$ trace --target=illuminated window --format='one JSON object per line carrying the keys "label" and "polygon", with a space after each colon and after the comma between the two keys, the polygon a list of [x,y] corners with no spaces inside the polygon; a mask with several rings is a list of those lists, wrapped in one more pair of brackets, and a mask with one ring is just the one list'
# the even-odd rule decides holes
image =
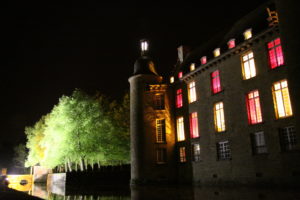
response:
{"label": "illuminated window", "polygon": [[223,142],[218,142],[217,145],[217,150],[218,160],[230,160],[231,158],[231,152],[230,148],[229,143],[228,141],[221,141]]}
{"label": "illuminated window", "polygon": [[215,128],[217,132],[220,132],[225,131],[225,122],[224,113],[223,102],[219,102],[214,105],[214,116]]}
{"label": "illuminated window", "polygon": [[178,78],[182,78],[183,74],[183,72],[179,72],[178,74]]}
{"label": "illuminated window", "polygon": [[167,158],[166,149],[164,148],[159,148],[157,149],[156,150],[156,160],[157,164],[162,164],[166,163]]}
{"label": "illuminated window", "polygon": [[193,63],[191,63],[190,67],[190,71],[196,70],[195,69],[195,64]]}
{"label": "illuminated window", "polygon": [[256,154],[260,154],[267,153],[267,148],[265,140],[264,132],[262,131],[258,132],[256,132],[252,134],[252,139],[253,153]]}
{"label": "illuminated window", "polygon": [[268,43],[268,48],[269,60],[270,68],[273,69],[284,64],[284,59],[281,44],[280,38],[278,38]]}
{"label": "illuminated window", "polygon": [[248,53],[242,56],[242,64],[243,78],[244,80],[249,79],[256,76],[256,72],[255,65],[254,61],[253,52],[248,52]]}
{"label": "illuminated window", "polygon": [[186,162],[186,151],[185,147],[179,147],[179,160],[181,163]]}
{"label": "illuminated window", "polygon": [[183,106],[182,93],[182,89],[178,89],[176,92],[176,107],[179,108]]}
{"label": "illuminated window", "polygon": [[177,140],[179,141],[183,141],[185,140],[184,125],[184,121],[183,117],[179,117],[178,119],[177,117]]}
{"label": "illuminated window", "polygon": [[227,44],[229,49],[236,47],[235,46],[235,39],[230,39]]}
{"label": "illuminated window", "polygon": [[162,94],[155,94],[154,97],[154,109],[157,110],[161,110],[165,109],[164,95]]}
{"label": "illuminated window", "polygon": [[251,38],[252,36],[252,29],[250,29],[252,28],[248,29],[243,33],[244,35],[244,39],[246,40]]}
{"label": "illuminated window", "polygon": [[165,126],[165,119],[157,119],[156,122],[156,142],[158,143],[162,143],[166,142]]}
{"label": "illuminated window", "polygon": [[189,103],[191,103],[195,101],[196,101],[196,92],[195,83],[194,81],[188,84],[188,91]]}
{"label": "illuminated window", "polygon": [[249,124],[254,124],[261,123],[262,121],[262,116],[260,104],[259,94],[258,90],[257,90],[249,92],[246,96],[246,102],[248,114],[248,118]]}
{"label": "illuminated window", "polygon": [[198,121],[197,112],[194,112],[190,114],[190,132],[191,138],[194,138],[199,137],[198,125]]}
{"label": "illuminated window", "polygon": [[288,117],[293,115],[290,99],[287,80],[281,80],[281,81],[274,83],[272,89],[274,104],[275,110],[275,114],[277,119],[279,118]]}
{"label": "illuminated window", "polygon": [[192,148],[193,150],[193,160],[196,161],[196,162],[201,160],[200,157],[200,144],[193,144]]}
{"label": "illuminated window", "polygon": [[297,147],[297,140],[294,126],[290,126],[288,127],[287,127],[280,129],[281,139],[281,144],[283,151],[288,151],[295,150]]}
{"label": "illuminated window", "polygon": [[174,76],[170,77],[170,83],[174,83],[174,77],[172,77]]}
{"label": "illuminated window", "polygon": [[221,91],[221,86],[220,81],[219,70],[217,70],[211,73],[211,85],[212,93],[215,94]]}
{"label": "illuminated window", "polygon": [[204,56],[203,57],[202,56],[200,60],[202,65],[206,64],[207,62],[207,58],[208,57]]}
{"label": "illuminated window", "polygon": [[216,48],[213,52],[214,57],[218,57],[220,54],[220,48]]}

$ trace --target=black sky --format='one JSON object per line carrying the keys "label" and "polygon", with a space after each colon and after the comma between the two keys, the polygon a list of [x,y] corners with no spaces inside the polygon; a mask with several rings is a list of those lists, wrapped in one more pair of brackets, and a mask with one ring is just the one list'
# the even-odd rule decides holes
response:
{"label": "black sky", "polygon": [[106,4],[86,1],[76,4],[61,3],[57,4],[42,1],[38,4],[25,1],[19,5],[11,1],[1,8],[1,68],[1,102],[0,167],[11,157],[12,147],[17,144],[25,141],[24,128],[32,125],[43,115],[48,114],[62,95],[70,95],[75,88],[79,88],[91,93],[98,91],[114,98],[119,98],[129,89],[128,78],[132,73],[134,62],[139,55],[139,40],[146,37],[150,42],[150,53],[155,62],[157,71],[165,75],[171,70],[176,62],[177,53],[176,48],[182,44],[197,46],[204,42],[210,37],[258,6],[263,1],[241,1],[237,3],[233,1],[202,1],[185,3],[181,2],[173,2],[168,5],[155,4],[137,5]]}

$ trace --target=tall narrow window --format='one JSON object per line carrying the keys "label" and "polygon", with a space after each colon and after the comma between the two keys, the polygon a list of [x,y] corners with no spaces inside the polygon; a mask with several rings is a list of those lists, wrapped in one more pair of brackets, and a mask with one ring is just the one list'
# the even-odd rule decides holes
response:
{"label": "tall narrow window", "polygon": [[155,94],[154,97],[154,109],[157,110],[161,110],[165,109],[164,95],[162,94]]}
{"label": "tall narrow window", "polygon": [[176,107],[179,108],[183,106],[182,93],[182,89],[178,89],[176,92]]}
{"label": "tall narrow window", "polygon": [[249,79],[256,76],[256,71],[254,59],[253,54],[253,52],[252,51],[242,56],[242,64],[243,78],[244,80]]}
{"label": "tall narrow window", "polygon": [[178,119],[177,117],[177,140],[179,141],[183,141],[185,140],[184,125],[184,121],[183,117],[179,117]]}
{"label": "tall narrow window", "polygon": [[215,94],[221,91],[221,86],[220,81],[219,70],[217,70],[211,73],[211,85],[212,93]]}
{"label": "tall narrow window", "polygon": [[219,102],[214,105],[214,116],[215,128],[217,132],[220,132],[225,131],[225,122],[224,113],[223,102]]}
{"label": "tall narrow window", "polygon": [[178,78],[182,78],[183,74],[183,72],[179,72],[178,74]]}
{"label": "tall narrow window", "polygon": [[290,126],[288,127],[287,127],[280,129],[281,139],[281,143],[283,151],[288,151],[295,150],[297,146],[297,140],[294,126]]}
{"label": "tall narrow window", "polygon": [[162,143],[166,142],[165,126],[165,119],[157,119],[156,122],[156,142],[158,143]]}
{"label": "tall narrow window", "polygon": [[231,158],[231,152],[230,148],[229,143],[228,141],[224,141],[217,143],[217,150],[218,160],[230,160]]}
{"label": "tall narrow window", "polygon": [[192,149],[193,147],[193,160],[196,161],[196,162],[201,160],[200,155],[200,144],[193,144]]}
{"label": "tall narrow window", "polygon": [[196,92],[195,83],[194,81],[188,84],[188,93],[189,103],[191,103],[195,101],[196,101],[197,97],[196,96]]}
{"label": "tall narrow window", "polygon": [[164,148],[159,148],[157,149],[156,150],[156,160],[157,164],[162,164],[166,163],[167,157],[166,149]]}
{"label": "tall narrow window", "polygon": [[278,82],[276,82],[274,83],[272,89],[273,96],[275,109],[276,119],[281,118],[288,117],[293,115],[290,99],[287,80],[282,80]]}
{"label": "tall narrow window", "polygon": [[249,92],[246,96],[246,100],[248,115],[248,120],[249,124],[254,124],[261,123],[262,121],[262,117],[260,103],[259,94],[258,90],[257,90]]}
{"label": "tall narrow window", "polygon": [[284,64],[284,59],[281,44],[280,38],[278,38],[268,43],[268,50],[269,60],[270,68],[273,69]]}
{"label": "tall narrow window", "polygon": [[197,112],[194,112],[190,114],[190,132],[191,138],[195,138],[199,137],[198,125],[198,121]]}
{"label": "tall narrow window", "polygon": [[267,153],[267,148],[265,140],[264,132],[262,131],[258,132],[256,132],[252,134],[252,140],[253,152],[254,154],[258,154]]}
{"label": "tall narrow window", "polygon": [[186,162],[186,151],[185,147],[179,147],[179,160],[181,163]]}

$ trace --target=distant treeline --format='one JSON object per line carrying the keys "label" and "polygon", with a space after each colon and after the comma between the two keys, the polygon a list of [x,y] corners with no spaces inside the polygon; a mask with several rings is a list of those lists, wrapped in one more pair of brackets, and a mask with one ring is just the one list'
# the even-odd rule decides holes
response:
{"label": "distant treeline", "polygon": [[49,114],[42,116],[40,120],[33,126],[24,128],[27,138],[26,146],[29,150],[25,164],[26,167],[37,165],[53,168],[62,168],[66,171],[70,171],[79,169],[82,171],[89,167],[105,165],[117,165],[129,163],[129,97],[127,93],[121,101],[112,101],[104,95],[98,94],[91,96],[77,89],[69,96],[62,96]]}

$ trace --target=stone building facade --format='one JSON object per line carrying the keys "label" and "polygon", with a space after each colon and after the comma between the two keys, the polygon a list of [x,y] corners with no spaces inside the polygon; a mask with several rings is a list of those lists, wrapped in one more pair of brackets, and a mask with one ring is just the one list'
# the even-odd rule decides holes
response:
{"label": "stone building facade", "polygon": [[158,182],[185,182],[199,184],[218,184],[231,183],[250,184],[254,183],[281,184],[297,184],[300,177],[299,113],[300,91],[298,80],[300,64],[296,54],[299,50],[299,31],[296,22],[297,1],[269,1],[241,19],[219,37],[214,37],[201,47],[190,51],[184,46],[178,47],[178,61],[168,80],[158,75],[151,60],[147,55],[147,43],[142,40],[142,55],[136,62],[133,76],[129,78],[131,98],[131,184]]}

